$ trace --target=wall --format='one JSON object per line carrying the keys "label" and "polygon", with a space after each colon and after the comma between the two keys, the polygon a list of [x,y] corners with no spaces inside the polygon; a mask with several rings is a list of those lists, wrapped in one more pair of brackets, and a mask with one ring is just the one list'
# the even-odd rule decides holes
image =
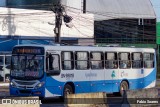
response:
{"label": "wall", "polygon": [[[53,30],[55,26],[55,14],[51,11],[40,10],[24,9],[10,8],[6,8],[0,7],[0,16],[1,14],[0,21],[0,38],[7,38],[5,37],[11,36],[12,37],[17,36],[21,38],[30,37],[28,38],[38,39],[41,37],[55,37],[54,32]],[[71,24],[74,26],[71,28],[65,27],[67,26],[63,23],[62,27],[62,31],[61,33],[62,37],[82,38],[93,38],[94,28],[94,19],[92,14],[79,14],[70,12],[70,13],[67,14],[70,15],[73,19]]]}

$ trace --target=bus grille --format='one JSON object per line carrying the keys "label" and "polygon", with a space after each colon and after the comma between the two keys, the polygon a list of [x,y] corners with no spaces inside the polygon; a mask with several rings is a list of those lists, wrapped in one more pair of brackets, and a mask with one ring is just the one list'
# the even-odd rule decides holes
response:
{"label": "bus grille", "polygon": [[17,84],[22,85],[32,85],[36,83],[37,82],[32,82],[20,81],[15,81]]}

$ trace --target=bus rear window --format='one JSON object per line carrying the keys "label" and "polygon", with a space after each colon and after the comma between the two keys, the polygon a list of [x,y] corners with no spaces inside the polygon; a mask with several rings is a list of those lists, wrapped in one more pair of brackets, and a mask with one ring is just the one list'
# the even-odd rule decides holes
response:
{"label": "bus rear window", "polygon": [[144,68],[153,68],[154,66],[154,54],[152,53],[145,53],[143,54]]}

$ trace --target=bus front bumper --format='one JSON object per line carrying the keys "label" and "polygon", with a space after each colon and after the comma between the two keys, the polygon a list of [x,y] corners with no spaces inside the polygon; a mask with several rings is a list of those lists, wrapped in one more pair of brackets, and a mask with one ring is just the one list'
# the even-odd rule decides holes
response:
{"label": "bus front bumper", "polygon": [[13,96],[35,96],[44,97],[44,88],[34,89],[22,89],[11,87],[10,88],[10,95]]}

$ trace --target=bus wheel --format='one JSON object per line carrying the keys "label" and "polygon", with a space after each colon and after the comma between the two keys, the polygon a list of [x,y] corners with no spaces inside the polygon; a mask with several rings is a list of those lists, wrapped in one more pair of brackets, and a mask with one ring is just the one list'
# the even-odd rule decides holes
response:
{"label": "bus wheel", "polygon": [[120,86],[120,95],[123,96],[124,92],[124,91],[129,89],[128,84],[126,81],[122,81],[121,85]]}
{"label": "bus wheel", "polygon": [[66,84],[64,88],[64,96],[63,94],[64,99],[68,97],[67,96],[68,94],[72,94],[73,92],[73,91],[72,87],[68,84]]}

